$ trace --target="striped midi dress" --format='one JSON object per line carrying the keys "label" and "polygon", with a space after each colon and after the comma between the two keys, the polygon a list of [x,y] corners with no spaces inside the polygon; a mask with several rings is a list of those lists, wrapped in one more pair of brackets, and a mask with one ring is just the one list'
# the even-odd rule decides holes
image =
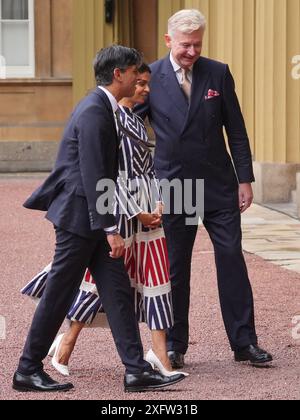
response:
{"label": "striped midi dress", "polygon": [[[155,176],[152,154],[148,146],[149,142],[145,126],[142,120],[128,108],[121,107],[119,134],[120,138],[119,159],[119,173],[115,197],[115,215],[121,235],[125,241],[124,263],[131,283],[136,315],[139,322],[146,322],[150,330],[159,330],[171,328],[174,324],[166,240],[162,226],[155,229],[145,228],[136,216],[142,211],[152,212],[160,200],[159,184]],[[85,274],[79,290],[67,316],[68,320],[84,322],[89,327],[108,327],[103,306],[95,284],[88,269]],[[51,263],[22,289],[23,294],[36,298],[41,297],[47,281],[47,275],[51,267]]]}

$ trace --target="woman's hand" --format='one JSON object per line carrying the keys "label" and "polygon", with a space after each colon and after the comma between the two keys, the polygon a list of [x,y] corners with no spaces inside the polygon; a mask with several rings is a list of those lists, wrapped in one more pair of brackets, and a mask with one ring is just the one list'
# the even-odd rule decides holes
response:
{"label": "woman's hand", "polygon": [[146,227],[149,228],[157,228],[161,223],[161,217],[157,214],[153,214],[145,212],[141,212],[141,213],[137,215],[138,220]]}
{"label": "woman's hand", "polygon": [[152,214],[157,214],[158,216],[162,217],[164,209],[164,206],[162,202],[157,202],[156,208],[155,209]]}

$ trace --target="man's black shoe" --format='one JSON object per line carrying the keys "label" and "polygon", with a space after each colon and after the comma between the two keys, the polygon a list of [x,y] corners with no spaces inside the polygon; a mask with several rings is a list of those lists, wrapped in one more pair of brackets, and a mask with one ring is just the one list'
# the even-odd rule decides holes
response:
{"label": "man's black shoe", "polygon": [[250,345],[245,348],[238,351],[235,351],[234,356],[235,357],[235,361],[240,362],[249,361],[254,365],[262,366],[265,364],[272,362],[273,358],[271,354],[260,348],[256,345]]}
{"label": "man's black shoe", "polygon": [[168,356],[171,363],[172,368],[175,369],[180,369],[184,367],[184,355],[181,353],[174,351],[168,351]]}
{"label": "man's black shoe", "polygon": [[70,383],[60,384],[52,379],[48,374],[42,371],[29,375],[25,375],[18,373],[20,372],[15,372],[13,380],[13,384],[12,386],[15,390],[24,392],[29,391],[52,392],[67,391],[75,387]]}
{"label": "man's black shoe", "polygon": [[158,389],[172,385],[178,383],[186,377],[182,374],[176,374],[169,377],[165,376],[160,373],[153,370],[154,371],[145,372],[138,374],[125,374],[124,379],[124,388],[125,392],[139,392],[150,391]]}

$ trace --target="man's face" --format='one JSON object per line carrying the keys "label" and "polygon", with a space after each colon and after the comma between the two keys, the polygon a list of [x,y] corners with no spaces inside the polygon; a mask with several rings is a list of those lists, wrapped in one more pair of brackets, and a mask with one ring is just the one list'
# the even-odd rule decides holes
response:
{"label": "man's face", "polygon": [[120,75],[121,86],[122,92],[122,97],[132,97],[135,93],[136,86],[139,76],[138,69],[137,71],[137,66],[132,66],[127,68],[125,72],[121,72]]}
{"label": "man's face", "polygon": [[194,63],[198,60],[201,54],[204,34],[204,29],[200,29],[189,34],[184,33],[177,31],[171,38],[169,35],[165,35],[165,39],[167,47],[171,49],[172,55],[177,64],[181,67],[185,69],[191,68]]}

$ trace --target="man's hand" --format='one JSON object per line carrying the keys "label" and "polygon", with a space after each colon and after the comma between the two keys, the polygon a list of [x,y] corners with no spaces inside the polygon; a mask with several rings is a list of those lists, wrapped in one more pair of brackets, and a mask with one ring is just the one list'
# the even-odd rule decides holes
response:
{"label": "man's hand", "polygon": [[125,243],[124,240],[119,234],[115,235],[111,235],[107,234],[107,240],[111,248],[110,257],[116,259],[121,258],[123,255],[125,247]]}
{"label": "man's hand", "polygon": [[244,183],[239,185],[239,205],[241,212],[242,213],[246,211],[251,205],[253,201],[253,192],[252,187],[250,183]]}
{"label": "man's hand", "polygon": [[141,212],[141,213],[137,215],[138,220],[146,227],[149,228],[154,228],[158,227],[161,223],[161,217],[158,215],[145,212]]}

